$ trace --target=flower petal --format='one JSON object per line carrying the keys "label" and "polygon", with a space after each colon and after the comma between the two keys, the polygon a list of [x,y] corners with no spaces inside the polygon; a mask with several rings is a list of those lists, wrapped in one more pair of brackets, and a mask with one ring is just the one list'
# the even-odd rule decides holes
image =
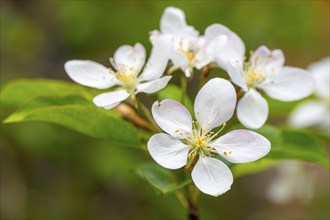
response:
{"label": "flower petal", "polygon": [[236,102],[236,93],[234,88],[230,82],[226,80],[219,78],[213,78],[206,83],[197,94],[194,104],[195,112],[195,116],[198,121],[202,127],[207,132],[229,120],[232,116],[235,108]]}
{"label": "flower petal", "polygon": [[252,131],[246,130],[240,129],[242,130],[235,130],[228,133],[215,140],[212,144],[220,155],[227,160],[233,163],[245,163],[254,161],[259,159],[265,156],[270,150],[271,143],[264,137]]}
{"label": "flower petal", "polygon": [[175,34],[173,35],[179,34],[184,30],[187,25],[186,23],[185,16],[184,12],[180,9],[173,7],[167,7],[162,15],[160,23],[160,29],[163,34]]}
{"label": "flower petal", "polygon": [[237,110],[237,116],[239,121],[246,127],[252,129],[257,129],[263,126],[267,119],[268,115],[268,106],[267,102],[260,94],[260,93],[252,89],[251,89],[238,101]]}
{"label": "flower petal", "polygon": [[185,72],[186,77],[190,77],[189,64],[189,60],[185,54],[178,50],[174,49],[170,52],[170,58],[172,62],[174,67],[178,67],[183,71]]}
{"label": "flower petal", "polygon": [[256,49],[256,50],[252,55],[250,58],[250,63],[252,67],[258,70],[259,70],[267,75],[271,75],[271,74],[279,72],[283,66],[285,61],[284,55],[282,51],[282,50],[277,49],[272,51],[267,48],[267,47],[263,45]]}
{"label": "flower petal", "polygon": [[317,95],[323,98],[328,98],[329,100],[330,88],[330,58],[328,57],[326,58],[324,58],[320,61],[312,64],[308,66],[308,69],[312,72],[314,77],[316,81],[316,85],[315,91]]}
{"label": "flower petal", "polygon": [[193,169],[191,174],[193,182],[197,187],[200,190],[204,193],[214,196],[218,196],[224,193],[229,190],[233,182],[233,177],[231,172],[229,168],[224,163],[217,159],[213,158],[200,156],[198,161]]}
{"label": "flower petal", "polygon": [[72,80],[82,85],[94,88],[100,89],[104,89],[109,88],[117,84],[118,82],[115,77],[115,76],[110,73],[108,68],[96,62],[88,60],[71,60],[66,62],[64,66],[67,73]]}
{"label": "flower petal", "polygon": [[[220,35],[213,38],[208,39],[205,35],[205,39],[201,45],[199,45],[199,51],[198,49],[196,54],[195,52],[195,58],[196,62],[195,67],[198,69],[200,69],[212,62],[216,62],[216,56],[220,53],[227,43],[227,36],[223,35]],[[201,40],[202,39],[198,40],[201,41]]]}
{"label": "flower petal", "polygon": [[169,59],[169,51],[171,47],[171,41],[169,37],[167,36],[161,36],[154,39],[153,43],[153,47],[149,58],[147,63],[144,68],[143,71],[139,77],[142,81],[148,81],[158,79],[162,76],[167,66]]}
{"label": "flower petal", "polygon": [[214,36],[224,35],[227,36],[227,43],[225,47],[217,54],[216,59],[219,66],[225,70],[227,70],[228,61],[238,61],[242,63],[243,63],[244,56],[245,52],[245,46],[243,42],[239,36],[235,33],[226,27],[222,25],[218,24],[213,24],[206,28],[205,35],[209,38],[214,38]]}
{"label": "flower petal", "polygon": [[243,65],[240,61],[236,60],[237,61],[232,60],[228,62],[227,72],[230,77],[232,81],[232,82],[241,87],[244,91],[248,91],[248,88],[244,80],[242,75],[243,69]]}
{"label": "flower petal", "polygon": [[115,91],[106,93],[103,93],[95,97],[94,97],[93,101],[96,106],[105,108],[106,109],[111,109],[117,106],[122,101],[128,98],[131,95],[125,90],[119,90]]}
{"label": "flower petal", "polygon": [[177,169],[183,167],[187,162],[188,153],[190,146],[184,144],[180,141],[167,134],[163,133],[154,134],[150,139],[147,144],[149,152],[153,159],[160,165],[166,168],[171,169]]}
{"label": "flower petal", "polygon": [[152,114],[156,122],[162,130],[176,138],[182,139],[186,132],[190,133],[192,129],[192,119],[191,115],[187,109],[180,103],[176,101],[168,99],[166,99],[160,102],[156,101],[152,107]]}
{"label": "flower petal", "polygon": [[328,108],[327,108],[326,104],[319,101],[307,101],[298,106],[293,112],[289,120],[290,124],[295,127],[302,127],[319,126],[323,124],[327,124],[328,130],[330,125],[329,120],[330,117]]}
{"label": "flower petal", "polygon": [[136,93],[142,92],[150,94],[158,91],[164,88],[172,77],[173,76],[164,76],[166,77],[162,77],[162,78],[147,82],[138,84],[136,88]]}
{"label": "flower petal", "polygon": [[115,63],[113,64],[116,69],[122,73],[131,74],[129,73],[139,74],[142,68],[145,63],[146,56],[146,52],[144,47],[141,43],[136,43],[133,47],[129,45],[124,45],[120,47],[115,51],[114,55],[114,59]]}
{"label": "flower petal", "polygon": [[283,67],[279,73],[271,76],[265,81],[259,84],[258,87],[264,90],[270,97],[283,101],[292,101],[301,99],[308,96],[313,92],[315,85],[315,80],[309,72],[299,68],[289,67]]}

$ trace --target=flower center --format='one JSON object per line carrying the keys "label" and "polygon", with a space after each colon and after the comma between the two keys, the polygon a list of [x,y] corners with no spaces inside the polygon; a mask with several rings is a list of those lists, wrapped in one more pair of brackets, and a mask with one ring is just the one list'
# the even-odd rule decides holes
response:
{"label": "flower center", "polygon": [[119,72],[119,71],[115,73],[116,78],[121,81],[122,87],[124,88],[130,93],[134,94],[135,89],[137,84],[138,84],[137,79],[137,74],[133,73],[127,73]]}
{"label": "flower center", "polygon": [[249,63],[245,63],[245,70],[243,74],[243,78],[248,87],[255,87],[257,83],[258,84],[265,80],[266,78],[266,76],[259,71],[249,65]]}
{"label": "flower center", "polygon": [[196,147],[201,148],[205,148],[207,145],[207,141],[209,137],[210,136],[201,136],[203,137],[198,136],[193,138],[195,139],[194,140]]}
{"label": "flower center", "polygon": [[114,73],[116,78],[120,81],[120,85],[130,93],[133,98],[134,96],[135,90],[138,83],[137,77],[139,73],[138,74],[138,70],[131,66],[126,65],[121,63],[116,63],[113,58],[110,58],[110,62],[112,65],[115,71],[112,70],[112,68],[109,68],[109,72],[113,74]]}
{"label": "flower center", "polygon": [[190,39],[180,39],[179,44],[179,51],[185,55],[188,60],[189,64],[189,67],[192,68],[195,66],[196,62],[196,52],[197,52],[195,47],[194,46],[195,43],[194,40]]}
{"label": "flower center", "polygon": [[184,136],[183,134],[179,132],[179,133],[185,137],[182,141],[184,143],[191,146],[191,149],[188,155],[188,159],[187,163],[186,168],[189,168],[193,162],[197,155],[210,156],[215,152],[215,148],[211,146],[210,145],[211,142],[213,138],[217,136],[218,132],[219,134],[225,126],[225,122],[222,128],[216,133],[212,132],[206,133],[206,130],[202,128],[198,121],[193,121],[192,124],[193,124],[193,128],[191,132],[187,132]]}
{"label": "flower center", "polygon": [[193,63],[193,62],[195,59],[195,54],[193,50],[189,49],[190,50],[184,50],[186,51],[181,50],[181,51],[187,58],[189,62],[189,63]]}

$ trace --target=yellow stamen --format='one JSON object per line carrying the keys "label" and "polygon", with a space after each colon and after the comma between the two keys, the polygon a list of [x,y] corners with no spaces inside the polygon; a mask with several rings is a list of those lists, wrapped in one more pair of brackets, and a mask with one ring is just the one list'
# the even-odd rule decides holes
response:
{"label": "yellow stamen", "polygon": [[255,85],[256,84],[261,82],[266,79],[265,75],[262,74],[256,70],[252,68],[248,68],[248,70],[244,77],[244,79],[246,83],[249,87],[254,87]]}
{"label": "yellow stamen", "polygon": [[203,137],[198,136],[194,138],[194,140],[196,144],[197,147],[204,148],[207,144],[206,140],[209,138],[207,136],[203,136]]}

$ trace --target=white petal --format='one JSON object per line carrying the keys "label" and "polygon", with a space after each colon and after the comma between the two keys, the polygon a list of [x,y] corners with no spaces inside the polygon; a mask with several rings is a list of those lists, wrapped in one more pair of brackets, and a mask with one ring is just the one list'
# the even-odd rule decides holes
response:
{"label": "white petal", "polygon": [[123,90],[119,90],[115,91],[106,93],[103,93],[95,97],[94,97],[93,101],[96,106],[105,108],[106,109],[110,109],[116,107],[122,101],[128,98],[130,95],[127,91]]}
{"label": "white petal", "polygon": [[330,117],[328,108],[327,108],[326,104],[318,101],[308,101],[303,103],[296,108],[291,115],[290,120],[290,124],[295,127],[307,127],[321,125],[325,122],[327,122],[329,128],[329,117]]}
{"label": "white petal", "polygon": [[176,138],[182,139],[186,132],[191,132],[192,128],[192,119],[191,115],[187,109],[180,103],[176,101],[168,99],[166,99],[160,102],[156,101],[152,107],[152,114],[156,122],[162,130]]}
{"label": "white petal", "polygon": [[328,57],[327,57],[318,62],[311,64],[308,68],[313,74],[314,77],[316,81],[316,86],[315,91],[317,95],[323,98],[329,98],[330,90],[330,58]]}
{"label": "white petal", "polygon": [[270,75],[279,71],[280,71],[284,64],[285,60],[283,52],[279,49],[271,51],[265,46],[260,46],[252,55],[250,58],[250,63],[252,67],[268,75]]}
{"label": "white petal", "polygon": [[133,47],[129,45],[124,45],[120,47],[116,50],[114,55],[115,67],[120,72],[128,74],[132,73],[139,74],[142,68],[145,63],[146,56],[146,52],[144,47],[141,43],[136,43]]}
{"label": "white petal", "polygon": [[232,174],[230,170],[224,163],[217,159],[213,158],[200,156],[198,161],[193,169],[191,174],[193,182],[197,187],[200,190],[204,193],[214,196],[218,196],[224,193],[230,189],[233,182],[233,178]]}
{"label": "white petal", "polygon": [[147,144],[150,154],[155,161],[160,165],[166,168],[171,169],[177,169],[183,167],[187,162],[188,153],[190,146],[184,144],[180,141],[174,138],[167,134],[161,133],[152,136]]}
{"label": "white petal", "polygon": [[301,99],[308,96],[313,92],[315,84],[315,80],[310,73],[302,69],[291,67],[284,67],[278,74],[274,74],[265,81],[258,85],[258,87],[264,90],[270,97],[283,101],[292,101]]}
{"label": "white petal", "polygon": [[243,64],[239,61],[235,61],[231,60],[233,61],[229,61],[227,70],[228,74],[230,77],[233,83],[234,83],[239,86],[245,91],[249,90],[244,80],[242,75],[243,69]]}
{"label": "white petal", "polygon": [[238,101],[237,110],[237,116],[239,121],[246,127],[252,129],[257,129],[263,126],[267,119],[268,115],[268,105],[266,100],[256,91],[252,89],[251,89]]}
{"label": "white petal", "polygon": [[190,77],[192,73],[191,72],[192,70],[188,68],[187,67],[184,71],[185,76],[188,78]]}
{"label": "white petal", "polygon": [[173,63],[173,66],[181,68],[182,71],[184,71],[186,76],[188,77],[190,76],[190,72],[188,75],[186,72],[188,68],[189,70],[189,61],[186,55],[180,51],[175,49],[173,50],[172,50],[170,54],[170,58]]}
{"label": "white petal", "polygon": [[227,43],[226,45],[220,52],[216,57],[218,65],[225,70],[227,70],[228,61],[232,60],[234,61],[238,61],[242,63],[243,63],[243,60],[245,52],[245,46],[243,42],[239,36],[235,33],[226,27],[222,25],[218,24],[214,24],[210,26],[206,29],[205,33],[207,33],[208,38],[212,38],[215,36],[223,35],[227,36]]}
{"label": "white petal", "polygon": [[162,15],[160,23],[160,29],[162,34],[168,34],[174,36],[197,36],[198,32],[191,26],[187,25],[184,12],[180,9],[173,7],[167,7]]}
{"label": "white petal", "polygon": [[210,145],[215,147],[218,153],[224,158],[229,161],[233,163],[245,163],[254,161],[259,159],[265,156],[270,150],[271,143],[264,137],[254,132],[247,130],[235,130],[227,133],[216,140]]}
{"label": "white petal", "polygon": [[172,77],[173,76],[166,76],[149,82],[147,82],[138,84],[136,88],[136,93],[142,92],[150,94],[158,91],[164,88]]}
{"label": "white petal", "polygon": [[141,74],[140,77],[142,81],[148,81],[160,78],[163,74],[167,66],[169,59],[169,51],[171,47],[171,41],[169,37],[167,36],[160,36],[153,40],[153,46],[150,57]]}
{"label": "white petal", "polygon": [[234,88],[230,82],[226,80],[219,78],[215,78],[208,81],[201,89],[198,93],[194,102],[195,114],[196,119],[197,119],[202,127],[207,132],[229,120],[232,116],[235,108],[236,102],[236,93]]}
{"label": "white petal", "polygon": [[113,74],[109,72],[109,69],[102,65],[93,61],[87,60],[72,60],[66,62],[64,68],[65,66],[65,70],[71,79],[76,82],[82,85],[94,88],[100,89],[104,89],[109,88],[117,84],[118,81],[116,79]]}
{"label": "white petal", "polygon": [[195,58],[196,62],[195,67],[198,69],[200,69],[212,62],[216,62],[216,57],[222,50],[225,46],[227,42],[227,36],[223,35],[219,35],[212,39],[207,40],[206,36],[204,41],[200,40],[198,41],[202,41],[201,45],[198,45],[198,49],[196,53],[195,54]]}
{"label": "white petal", "polygon": [[184,12],[180,9],[173,7],[167,7],[162,15],[160,23],[160,29],[163,34],[178,34],[182,32],[182,31],[186,26],[185,16]]}

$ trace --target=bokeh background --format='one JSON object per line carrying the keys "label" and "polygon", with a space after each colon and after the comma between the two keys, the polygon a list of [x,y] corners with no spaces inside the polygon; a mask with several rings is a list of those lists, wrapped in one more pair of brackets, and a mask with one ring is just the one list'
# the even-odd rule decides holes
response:
{"label": "bokeh background", "polygon": [[[108,59],[120,45],[141,42],[150,51],[148,34],[151,30],[158,29],[161,14],[167,6],[177,6],[185,11],[188,24],[192,25],[202,33],[207,26],[213,23],[221,23],[227,26],[241,36],[248,50],[256,49],[259,45],[264,44],[271,48],[281,48],[286,56],[286,64],[304,68],[309,64],[329,55],[329,1],[78,1],[8,1],[1,0],[1,87],[7,82],[19,78],[41,78],[69,80],[63,68],[65,61],[72,59],[90,59],[108,65]],[[1,219],[54,219],[58,220],[75,219],[184,219],[186,215],[185,210],[174,195],[158,196],[151,187],[133,171],[142,161],[151,160],[149,155],[133,149],[123,148],[90,138],[60,126],[45,123],[29,122],[20,124],[1,125],[1,188],[0,205]],[[267,188],[276,176],[276,169],[240,178],[235,181],[231,191],[217,198],[201,195],[200,203],[202,219],[329,219],[329,171],[316,165],[306,164],[315,174],[315,193],[313,198],[308,204],[295,199],[285,204],[276,204],[266,197]],[[12,110],[1,106],[1,119],[5,118]]]}

